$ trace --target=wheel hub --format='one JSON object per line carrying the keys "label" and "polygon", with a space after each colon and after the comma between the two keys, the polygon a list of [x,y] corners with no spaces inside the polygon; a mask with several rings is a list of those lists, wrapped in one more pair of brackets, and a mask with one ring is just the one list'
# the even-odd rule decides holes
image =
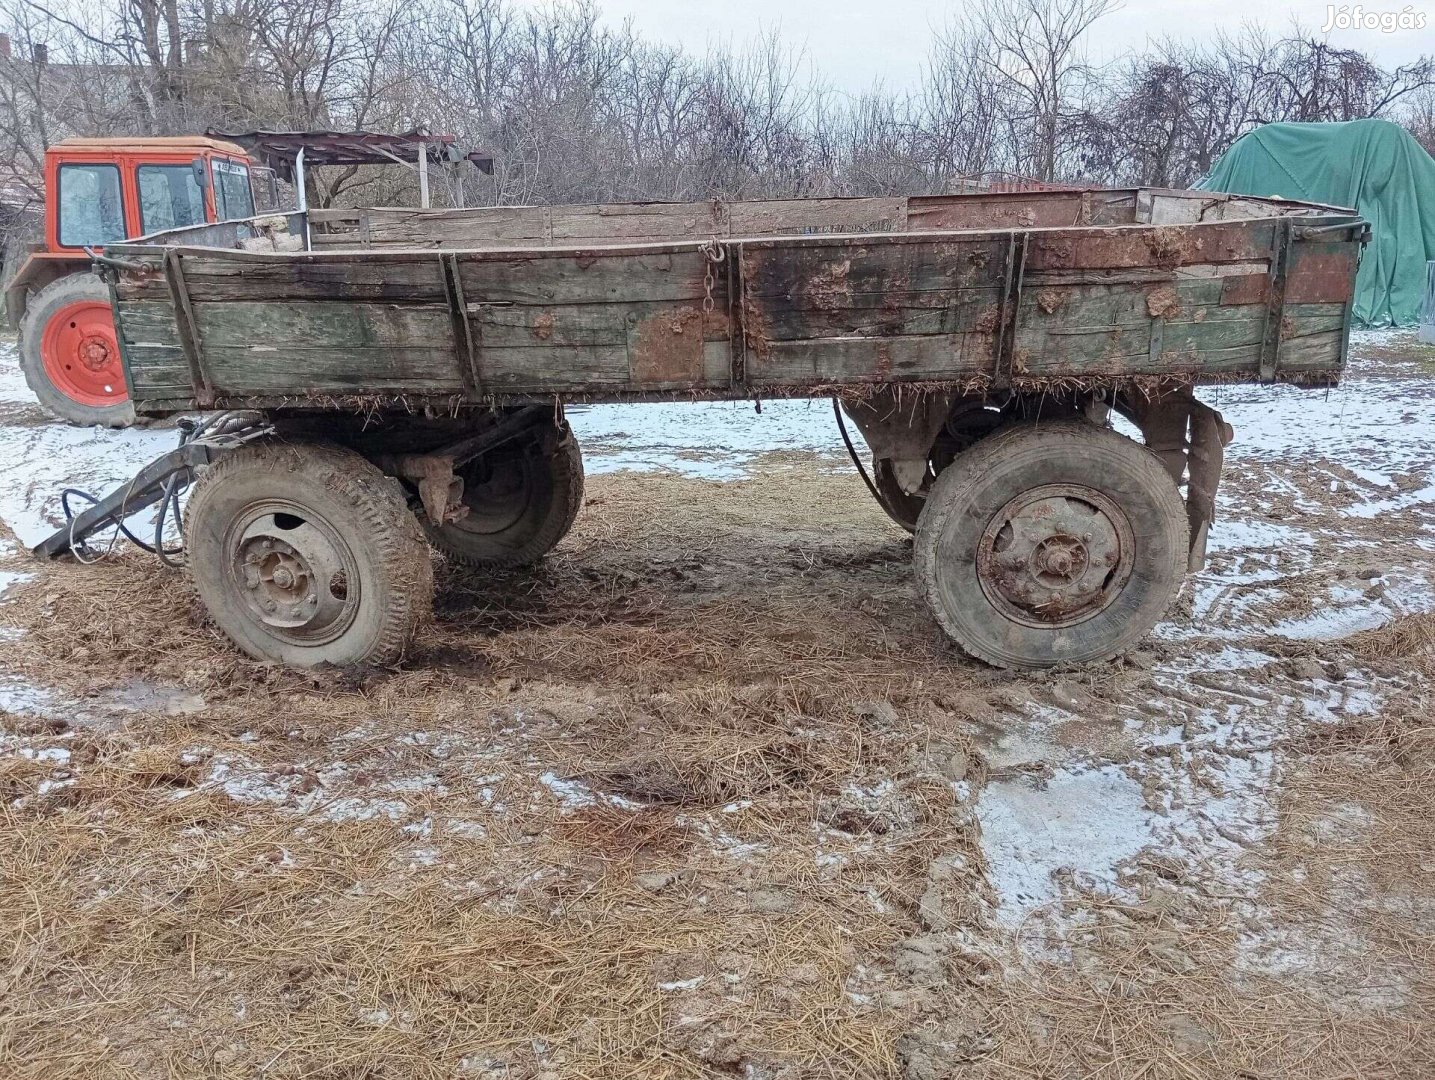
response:
{"label": "wheel hub", "polygon": [[463,473],[463,504],[468,511],[453,524],[466,532],[489,535],[500,534],[511,528],[528,513],[535,497],[539,482],[534,450],[526,447],[522,453],[495,456],[489,460],[477,462]]}
{"label": "wheel hub", "polygon": [[266,506],[243,517],[240,529],[231,534],[231,580],[250,615],[279,637],[312,645],[338,637],[352,620],[358,599],[349,582],[356,580],[352,555],[343,541],[324,521],[307,519],[299,513]]}
{"label": "wheel hub", "polygon": [[978,556],[979,581],[989,600],[1019,621],[1036,626],[1064,626],[1090,618],[1113,600],[1129,576],[1133,541],[1125,515],[1101,492],[1079,485],[1050,485],[1028,491],[1003,507],[991,520],[982,538]]}
{"label": "wheel hub", "polygon": [[96,372],[101,371],[110,365],[111,357],[109,343],[105,338],[99,335],[91,334],[83,338],[78,349],[78,359],[89,371]]}

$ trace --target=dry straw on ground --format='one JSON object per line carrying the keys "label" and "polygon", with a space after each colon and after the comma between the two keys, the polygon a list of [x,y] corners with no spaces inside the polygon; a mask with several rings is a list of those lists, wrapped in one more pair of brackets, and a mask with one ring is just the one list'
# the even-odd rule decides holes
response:
{"label": "dry straw on ground", "polygon": [[[1381,1075],[1381,1063],[1428,1064],[1428,985],[1410,973],[1428,941],[1413,913],[1388,926],[1363,901],[1348,915],[1406,980],[1400,1025],[1285,979],[1237,971],[1244,912],[1155,875],[1142,903],[1074,902],[1068,950],[1051,961],[1013,956],[993,927],[971,799],[985,775],[971,732],[1046,683],[998,676],[956,656],[915,600],[906,538],[883,520],[850,477],[797,468],[726,486],[659,477],[593,478],[577,533],[538,574],[489,577],[441,571],[437,619],[400,672],[292,673],[243,661],[206,625],[184,580],[135,557],[97,567],[50,567],[0,610],[24,635],[0,645],[4,667],[70,697],[59,721],[17,711],[0,716],[7,745],[30,751],[0,756],[0,950],[0,1075],[22,1077],[358,1077],[1009,1076],[1197,1077]],[[1297,747],[1309,785],[1295,784],[1261,905],[1279,923],[1331,917],[1291,890],[1305,826],[1375,776],[1412,776],[1371,809],[1381,855],[1366,871],[1389,895],[1429,896],[1398,848],[1430,781],[1423,722],[1415,713],[1347,734],[1344,795],[1317,766],[1335,745]],[[1356,643],[1359,652],[1428,673],[1428,624],[1411,624]],[[1142,673],[1116,665],[1070,676],[1099,702],[1152,692]]]}

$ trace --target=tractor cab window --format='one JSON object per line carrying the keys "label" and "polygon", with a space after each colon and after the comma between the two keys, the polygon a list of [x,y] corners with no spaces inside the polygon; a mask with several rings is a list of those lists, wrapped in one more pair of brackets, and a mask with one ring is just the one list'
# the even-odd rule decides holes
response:
{"label": "tractor cab window", "polygon": [[221,221],[255,217],[255,209],[248,168],[243,165],[215,158],[212,163],[217,219]]}
{"label": "tractor cab window", "polygon": [[60,166],[58,173],[58,235],[60,245],[70,247],[97,246],[125,239],[125,231],[119,169],[113,164],[66,164]]}
{"label": "tractor cab window", "polygon": [[137,170],[141,223],[141,232],[144,234],[205,223],[204,196],[192,166],[188,164],[167,165],[141,165]]}

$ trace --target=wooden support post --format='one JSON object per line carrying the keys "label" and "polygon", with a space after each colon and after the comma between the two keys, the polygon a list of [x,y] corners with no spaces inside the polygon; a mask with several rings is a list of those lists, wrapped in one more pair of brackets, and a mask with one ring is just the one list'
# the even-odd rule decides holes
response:
{"label": "wooden support post", "polygon": [[483,396],[483,383],[480,365],[478,343],[475,338],[463,289],[458,256],[448,252],[439,257],[453,327],[455,360],[458,366],[465,395],[471,402]]}
{"label": "wooden support post", "polygon": [[181,348],[185,358],[195,393],[195,401],[202,408],[212,407],[215,399],[214,391],[203,369],[200,337],[184,278],[181,263],[181,254],[171,247],[165,252],[164,259],[165,276],[170,291]]}
{"label": "wooden support post", "polygon": [[420,189],[420,201],[421,207],[426,209],[430,207],[430,198],[428,174],[428,163],[427,144],[426,140],[419,140],[418,170]]}
{"label": "wooden support post", "polygon": [[1282,325],[1284,316],[1286,283],[1292,238],[1291,221],[1287,216],[1274,221],[1274,234],[1269,266],[1267,293],[1267,308],[1259,364],[1259,376],[1261,383],[1275,382],[1282,337]]}

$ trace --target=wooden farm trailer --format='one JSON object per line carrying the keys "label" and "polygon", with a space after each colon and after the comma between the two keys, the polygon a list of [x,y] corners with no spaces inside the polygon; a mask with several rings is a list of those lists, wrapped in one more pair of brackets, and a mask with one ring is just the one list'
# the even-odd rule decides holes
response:
{"label": "wooden farm trailer", "polygon": [[[1141,189],[925,197],[404,211],[314,211],[306,217],[202,227],[109,247],[96,261],[111,290],[130,397],[142,417],[225,410],[187,430],[186,444],[40,548],[53,555],[140,501],[176,503],[178,487],[197,474],[184,525],[191,573],[216,622],[249,654],[299,665],[396,662],[431,604],[430,545],[481,567],[533,563],[564,536],[581,504],[582,456],[562,416],[562,403],[833,396],[868,441],[872,487],[891,517],[913,532],[919,587],[943,628],[969,653],[1000,666],[1035,668],[1112,657],[1145,635],[1165,612],[1188,569],[1201,565],[1229,428],[1192,394],[1200,383],[1275,381],[1326,388],[1345,365],[1354,277],[1367,226],[1350,210],[1219,194]],[[1113,409],[1143,433],[1144,446],[1110,427]]]}

